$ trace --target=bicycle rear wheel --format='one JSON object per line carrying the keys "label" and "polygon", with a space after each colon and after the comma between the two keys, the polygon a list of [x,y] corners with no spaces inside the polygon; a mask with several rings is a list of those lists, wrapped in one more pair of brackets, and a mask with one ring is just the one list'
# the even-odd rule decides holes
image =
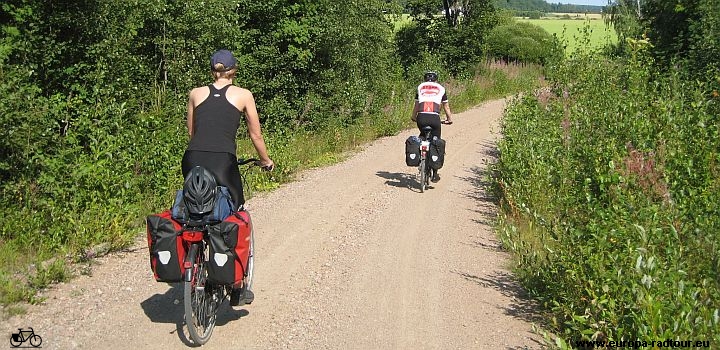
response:
{"label": "bicycle rear wheel", "polygon": [[19,347],[22,343],[21,341],[17,341],[11,334],[10,341],[10,343],[12,347]]}
{"label": "bicycle rear wheel", "polygon": [[249,254],[247,266],[247,274],[245,277],[244,284],[248,290],[252,290],[252,286],[254,273],[254,257],[255,253],[254,244],[254,228],[251,217],[249,215],[250,226],[251,230],[250,235],[250,241]]}
{"label": "bicycle rear wheel", "polygon": [[218,288],[207,283],[207,269],[205,255],[204,243],[190,245],[189,260],[193,263],[190,281],[184,281],[184,298],[185,320],[190,336],[194,342],[200,345],[205,344],[209,339],[212,334],[216,321],[216,315],[220,300],[218,291],[214,290]]}

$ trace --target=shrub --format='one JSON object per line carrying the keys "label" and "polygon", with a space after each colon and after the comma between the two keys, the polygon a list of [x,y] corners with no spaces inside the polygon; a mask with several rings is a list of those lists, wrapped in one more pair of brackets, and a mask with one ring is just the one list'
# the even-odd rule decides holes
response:
{"label": "shrub", "polygon": [[641,49],[629,61],[609,61],[597,56],[577,56],[558,67],[550,88],[519,98],[509,107],[502,126],[504,138],[499,145],[500,155],[496,184],[504,210],[499,236],[517,258],[519,276],[527,287],[553,314],[549,325],[565,340],[589,339],[598,340],[691,339],[720,341],[720,259],[716,254],[720,246],[720,212],[716,203],[720,202],[720,131],[713,109],[718,100],[705,92],[703,84],[681,79],[679,74],[659,75],[654,71]]}
{"label": "shrub", "polygon": [[556,60],[562,57],[562,49],[557,39],[552,36],[541,27],[529,23],[521,22],[517,22],[511,24],[501,25],[494,28],[487,37],[488,54],[494,58],[503,59],[507,61],[517,61],[529,63],[545,64]]}

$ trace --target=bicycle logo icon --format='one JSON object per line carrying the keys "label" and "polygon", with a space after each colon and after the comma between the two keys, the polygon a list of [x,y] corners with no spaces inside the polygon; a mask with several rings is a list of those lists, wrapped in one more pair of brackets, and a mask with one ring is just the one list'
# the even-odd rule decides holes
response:
{"label": "bicycle logo icon", "polygon": [[10,340],[10,345],[13,347],[18,347],[25,342],[28,341],[31,346],[36,348],[40,347],[42,342],[42,338],[34,332],[33,328],[29,326],[29,331],[27,330],[24,331],[21,327],[17,333],[12,333]]}

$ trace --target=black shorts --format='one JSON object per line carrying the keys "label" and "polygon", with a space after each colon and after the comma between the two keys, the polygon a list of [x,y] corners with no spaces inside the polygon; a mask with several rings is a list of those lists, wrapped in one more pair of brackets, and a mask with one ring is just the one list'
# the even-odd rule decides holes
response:
{"label": "black shorts", "polygon": [[224,152],[212,152],[188,150],[184,153],[182,161],[182,170],[184,179],[194,166],[201,166],[209,170],[215,177],[218,185],[226,186],[229,190],[236,209],[240,208],[245,202],[242,184],[236,156],[230,153]]}
{"label": "black shorts", "polygon": [[[416,121],[417,121],[417,126],[420,131],[424,126],[431,126],[432,130],[431,135],[434,137],[441,138],[441,122],[439,114],[429,113],[418,113]],[[421,136],[423,136],[421,132]]]}

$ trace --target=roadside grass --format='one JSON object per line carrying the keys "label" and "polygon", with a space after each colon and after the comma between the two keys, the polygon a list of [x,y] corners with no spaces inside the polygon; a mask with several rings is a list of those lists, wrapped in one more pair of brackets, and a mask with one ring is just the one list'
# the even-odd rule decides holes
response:
{"label": "roadside grass", "polygon": [[[344,160],[361,145],[379,137],[395,135],[401,131],[415,126],[409,117],[414,101],[414,85],[405,84],[397,87],[393,100],[387,102],[382,113],[365,115],[349,126],[340,125],[327,127],[318,131],[297,130],[280,132],[266,135],[265,140],[278,167],[271,173],[248,171],[246,181],[254,187],[252,192],[272,190],[283,183],[293,181],[296,174],[306,169],[333,164]],[[90,232],[69,222],[68,227],[77,235],[93,234],[92,241],[107,242],[90,248],[78,249],[76,242],[74,247],[56,247],[51,235],[42,236],[31,242],[17,241],[0,241],[0,301],[3,306],[1,314],[6,317],[23,312],[22,303],[41,303],[38,292],[57,282],[70,280],[78,274],[77,264],[114,250],[129,246],[144,229],[144,218],[142,214],[116,222],[104,232]],[[447,87],[453,113],[459,113],[484,101],[530,90],[538,86],[542,80],[542,69],[537,66],[488,62],[477,66],[474,77],[462,80],[451,79],[443,82]],[[173,189],[181,188],[182,178],[169,176],[162,188],[147,196],[142,203],[134,203],[132,211],[146,214],[160,203],[171,203]],[[238,157],[248,157],[256,154],[250,142],[243,138],[238,141]],[[179,163],[176,169],[167,169],[168,174],[179,173]],[[82,223],[83,216],[77,220]]]}

